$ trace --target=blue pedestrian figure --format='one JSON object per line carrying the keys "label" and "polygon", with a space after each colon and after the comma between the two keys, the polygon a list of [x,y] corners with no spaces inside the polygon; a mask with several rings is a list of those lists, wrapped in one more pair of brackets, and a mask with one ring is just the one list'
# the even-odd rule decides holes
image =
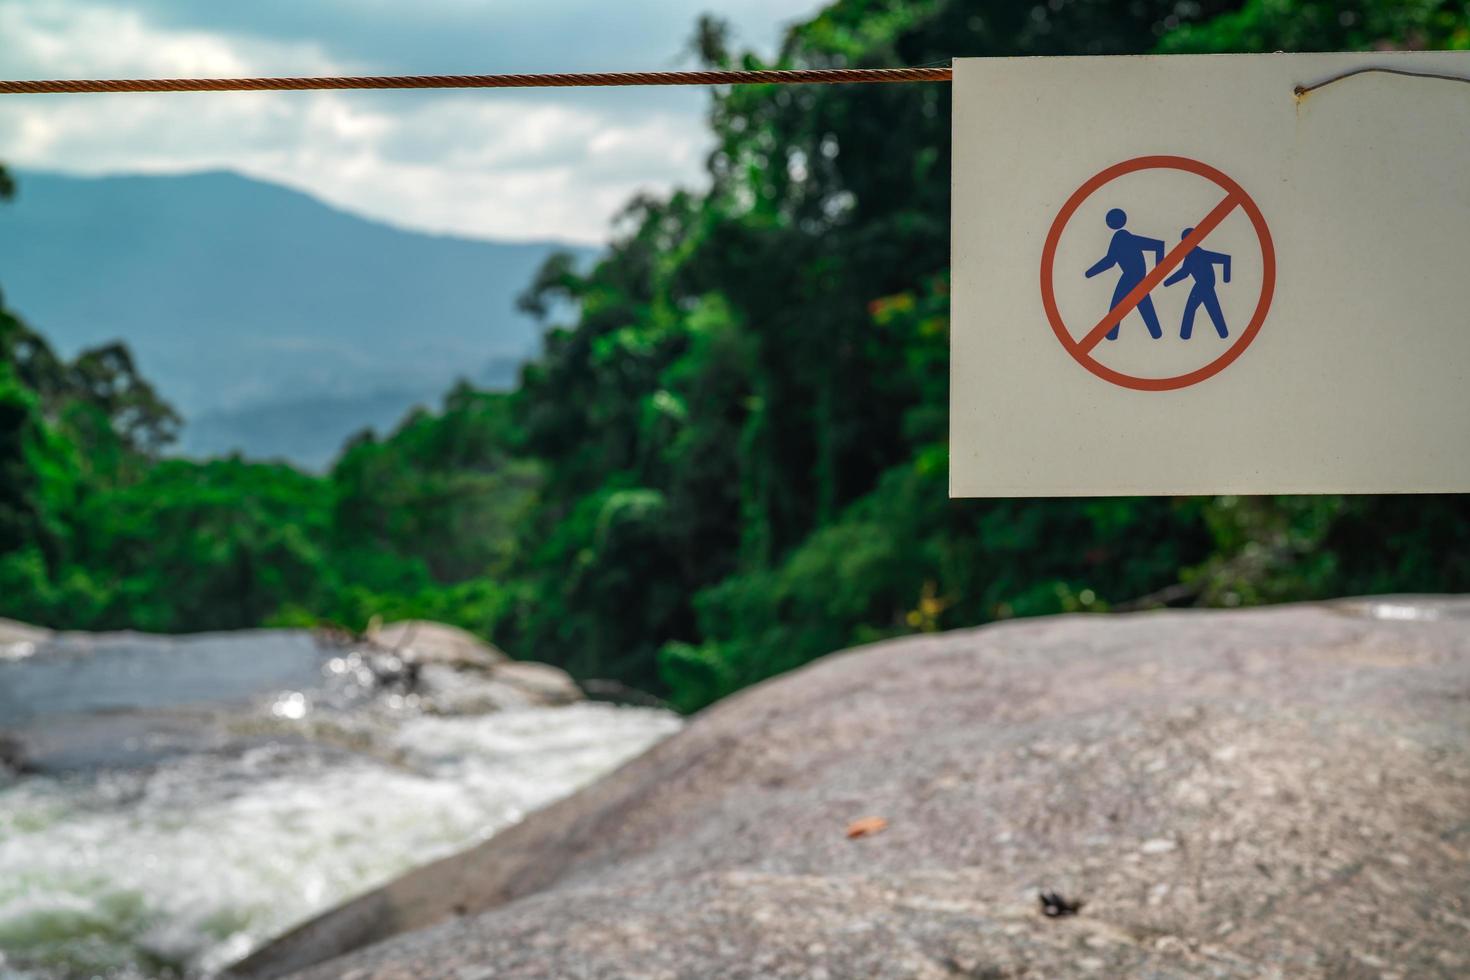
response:
{"label": "blue pedestrian figure", "polygon": [[[1227,338],[1229,334],[1216,292],[1215,265],[1223,265],[1223,282],[1229,284],[1231,274],[1231,256],[1207,250],[1201,247],[1194,247],[1187,255],[1177,271],[1165,280],[1164,285],[1171,286],[1193,276],[1194,282],[1187,300],[1181,324],[1180,337],[1185,340],[1190,339],[1196,313],[1201,304],[1205,307],[1220,337]],[[1181,240],[1188,237],[1195,229],[1187,228],[1181,233]]]}
{"label": "blue pedestrian figure", "polygon": [[[1085,276],[1091,278],[1117,265],[1121,272],[1109,310],[1114,309],[1147,275],[1146,252],[1155,252],[1155,264],[1162,260],[1164,253],[1164,242],[1124,231],[1128,216],[1121,208],[1114,208],[1107,212],[1105,219],[1107,226],[1115,230],[1106,255],[1085,272]],[[1162,337],[1162,330],[1150,297],[1146,296],[1136,305],[1152,337],[1157,340]],[[1106,336],[1110,341],[1118,338],[1120,324],[1115,324]]]}

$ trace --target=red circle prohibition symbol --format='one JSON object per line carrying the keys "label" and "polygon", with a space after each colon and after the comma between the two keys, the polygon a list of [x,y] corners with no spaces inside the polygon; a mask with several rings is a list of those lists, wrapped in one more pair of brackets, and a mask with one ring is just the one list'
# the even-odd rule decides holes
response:
{"label": "red circle prohibition symbol", "polygon": [[[1275,288],[1276,262],[1274,246],[1267,222],[1255,202],[1238,183],[1214,167],[1186,157],[1158,155],[1133,158],[1105,169],[1085,182],[1061,207],[1046,237],[1041,260],[1040,282],[1043,305],[1051,327],[1064,348],[1082,367],[1101,379],[1123,387],[1143,391],[1163,391],[1184,388],[1213,377],[1236,360],[1257,336],[1268,314]],[[1194,227],[1195,231],[1168,252],[1135,288],[1081,339],[1075,339],[1058,310],[1054,290],[1053,275],[1058,242],[1069,220],[1088,198],[1107,183],[1125,175],[1149,169],[1180,170],[1203,177],[1225,190],[1225,198]],[[1136,307],[1212,231],[1238,207],[1243,210],[1256,230],[1262,252],[1262,281],[1260,298],[1249,324],[1228,349],[1203,367],[1185,374],[1162,378],[1137,377],[1114,370],[1098,362],[1091,353],[1104,336]]]}

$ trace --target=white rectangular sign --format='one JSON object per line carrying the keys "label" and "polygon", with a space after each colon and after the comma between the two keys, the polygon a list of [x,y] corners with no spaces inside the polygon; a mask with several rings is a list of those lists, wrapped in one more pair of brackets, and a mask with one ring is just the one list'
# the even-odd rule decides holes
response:
{"label": "white rectangular sign", "polygon": [[951,494],[957,496],[1470,491],[1470,83],[1470,52],[969,59],[955,63],[951,437]]}

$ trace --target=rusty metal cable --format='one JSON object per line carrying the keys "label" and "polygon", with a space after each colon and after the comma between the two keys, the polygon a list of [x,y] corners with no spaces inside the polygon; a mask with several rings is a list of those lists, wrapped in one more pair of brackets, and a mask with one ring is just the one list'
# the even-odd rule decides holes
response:
{"label": "rusty metal cable", "polygon": [[402,89],[602,87],[611,86],[707,86],[765,84],[846,84],[951,82],[952,68],[945,66],[901,68],[677,71],[529,74],[216,78],[0,80],[0,94],[40,94],[186,92]]}
{"label": "rusty metal cable", "polygon": [[1349,70],[1312,85],[1298,85],[1293,91],[1299,99],[1313,92],[1354,77],[1366,74],[1385,74],[1404,77],[1470,83],[1470,77],[1442,73],[1385,67],[1365,67]]}
{"label": "rusty metal cable", "polygon": [[[108,79],[0,80],[0,94],[64,94],[406,89],[611,87],[644,86],[702,86],[780,84],[848,84],[952,82],[952,67],[942,65],[899,68],[669,71],[462,75],[256,77],[233,78]],[[1470,83],[1470,78],[1438,73],[1383,67],[1368,67],[1350,70],[1315,84],[1297,86],[1294,91],[1299,98],[1325,87],[1362,74],[1377,73]]]}

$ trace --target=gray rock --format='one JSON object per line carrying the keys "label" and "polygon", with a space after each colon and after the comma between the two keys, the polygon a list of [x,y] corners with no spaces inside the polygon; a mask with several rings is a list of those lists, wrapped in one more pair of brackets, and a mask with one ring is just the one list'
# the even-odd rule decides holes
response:
{"label": "gray rock", "polygon": [[4,732],[0,732],[0,775],[15,774],[27,771],[31,767],[26,748],[18,738]]}
{"label": "gray rock", "polygon": [[33,654],[38,647],[51,639],[54,634],[49,630],[12,620],[0,618],[0,659],[20,659]]}
{"label": "gray rock", "polygon": [[[1156,977],[1451,977],[1470,973],[1470,603],[1403,600],[1380,604],[1049,618],[896,641],[838,655],[728,699],[622,770],[465,853],[424,867],[287,935],[242,963],[238,975],[267,978],[319,963],[306,978],[379,978]],[[1050,918],[1039,914],[1038,890],[1085,902],[1078,915]],[[886,830],[849,840],[849,821],[883,816]]]}
{"label": "gray rock", "polygon": [[502,651],[460,628],[418,619],[370,629],[366,638],[374,649],[369,655],[375,672],[387,683],[404,684],[421,697],[426,708],[437,713],[455,715],[481,713],[517,707],[565,705],[584,699],[584,694],[568,673],[551,665],[511,660]]}
{"label": "gray rock", "polygon": [[561,669],[546,664],[524,661],[508,661],[493,667],[491,677],[497,682],[511,687],[535,704],[550,705],[570,704],[584,699],[583,693],[571,676]]}
{"label": "gray rock", "polygon": [[423,664],[435,663],[458,667],[490,668],[509,659],[502,651],[467,631],[450,625],[424,620],[407,620],[369,628],[366,638],[377,647]]}
{"label": "gray rock", "polygon": [[529,706],[531,702],[519,690],[500,683],[487,674],[460,670],[438,664],[428,664],[420,671],[418,691],[425,709],[435,714],[450,715],[480,714],[512,708]]}
{"label": "gray rock", "polygon": [[580,690],[565,672],[547,665],[532,663],[504,663],[487,672],[458,669],[431,662],[420,670],[418,691],[425,707],[434,713],[450,715],[476,714],[512,708],[568,704],[583,699]]}

